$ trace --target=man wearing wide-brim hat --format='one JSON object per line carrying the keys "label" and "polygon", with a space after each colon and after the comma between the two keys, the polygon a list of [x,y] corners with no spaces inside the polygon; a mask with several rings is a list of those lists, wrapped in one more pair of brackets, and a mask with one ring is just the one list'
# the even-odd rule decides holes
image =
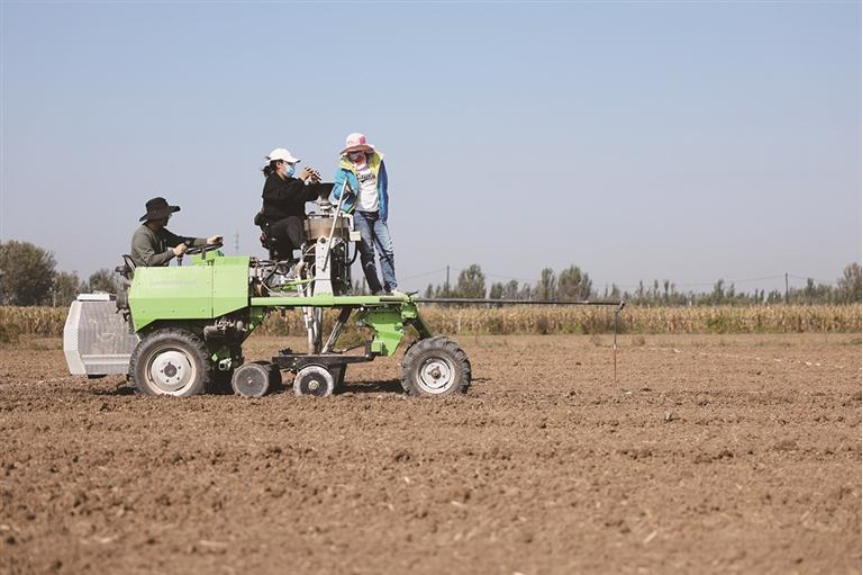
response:
{"label": "man wearing wide-brim hat", "polygon": [[156,197],[146,202],[147,213],[139,219],[143,223],[135,232],[132,239],[131,258],[137,267],[144,267],[167,266],[172,259],[181,255],[190,247],[202,247],[208,244],[222,244],[222,235],[217,235],[207,238],[182,237],[172,233],[165,227],[173,213],[180,211],[180,207],[171,205],[162,197]]}

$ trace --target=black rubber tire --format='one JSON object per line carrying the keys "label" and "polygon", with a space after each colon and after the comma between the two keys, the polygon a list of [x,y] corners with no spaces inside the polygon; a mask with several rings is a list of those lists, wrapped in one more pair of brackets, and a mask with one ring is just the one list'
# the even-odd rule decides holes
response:
{"label": "black rubber tire", "polygon": [[[409,348],[401,362],[401,384],[406,393],[412,396],[445,396],[466,392],[471,382],[472,375],[470,362],[466,354],[457,343],[444,336],[437,336],[418,341]],[[439,387],[426,383],[420,372],[424,366],[435,363],[436,361],[447,375]]]}
{"label": "black rubber tire", "polygon": [[211,380],[207,387],[207,392],[211,394],[220,395],[233,395],[234,393],[231,382],[235,371],[235,367],[225,371],[217,369],[218,368],[214,361],[211,365]]}
{"label": "black rubber tire", "polygon": [[[209,355],[202,340],[195,335],[185,330],[174,328],[166,328],[157,330],[147,335],[140,341],[131,355],[129,373],[132,381],[140,393],[146,395],[173,395],[179,397],[186,397],[198,395],[205,393],[212,376]],[[175,392],[168,392],[155,385],[147,376],[149,365],[156,357],[160,353],[167,350],[173,350],[178,351],[186,357],[194,369],[193,378],[184,386]]]}
{"label": "black rubber tire", "polygon": [[211,362],[211,382],[207,387],[208,393],[219,395],[233,395],[234,391],[232,384],[233,376],[237,368],[244,364],[244,360],[241,348],[231,349],[231,359],[238,358],[238,363],[227,370],[219,370],[216,362]]}
{"label": "black rubber tire", "polygon": [[433,335],[428,338],[422,339],[418,339],[414,341],[405,349],[405,354],[401,357],[405,358],[412,348],[422,341],[426,341],[434,339],[442,339],[440,338],[448,339],[448,337],[443,335]]}
{"label": "black rubber tire", "polygon": [[283,387],[283,383],[282,374],[278,366],[271,363],[271,369],[270,373],[271,377],[270,384],[270,392],[268,393],[273,393],[279,390]]}
{"label": "black rubber tire", "polygon": [[260,397],[273,391],[276,377],[280,380],[281,378],[279,373],[270,362],[262,361],[255,361],[257,362],[246,363],[236,369],[230,383],[235,394],[245,397]]}
{"label": "black rubber tire", "polygon": [[307,365],[298,371],[293,381],[293,388],[295,395],[300,396],[304,395],[307,396],[326,397],[334,394],[336,385],[335,379],[332,373],[326,367],[319,365]]}
{"label": "black rubber tire", "polygon": [[335,393],[339,393],[343,391],[346,372],[347,365],[346,364],[339,367],[334,367],[329,370],[332,375],[334,379]]}

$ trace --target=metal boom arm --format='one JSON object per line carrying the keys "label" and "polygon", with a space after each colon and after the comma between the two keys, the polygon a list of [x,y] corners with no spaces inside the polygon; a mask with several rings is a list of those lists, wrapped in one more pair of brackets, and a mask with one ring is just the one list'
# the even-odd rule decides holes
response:
{"label": "metal boom arm", "polygon": [[614,381],[617,382],[617,337],[620,313],[626,305],[625,301],[570,301],[548,300],[512,300],[481,298],[424,298],[412,297],[412,301],[419,303],[424,303],[450,305],[485,304],[497,306],[502,305],[550,305],[573,306],[601,306],[614,307],[613,353]]}

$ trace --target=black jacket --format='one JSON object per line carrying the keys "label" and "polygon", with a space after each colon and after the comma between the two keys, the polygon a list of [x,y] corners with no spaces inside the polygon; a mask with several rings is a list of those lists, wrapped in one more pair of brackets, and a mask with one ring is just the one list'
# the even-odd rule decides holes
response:
{"label": "black jacket", "polygon": [[317,199],[320,185],[312,184],[305,184],[302,180],[294,178],[283,179],[273,172],[266,180],[262,193],[263,203],[262,215],[266,220],[275,221],[291,216],[296,216],[302,219],[306,217],[305,203]]}

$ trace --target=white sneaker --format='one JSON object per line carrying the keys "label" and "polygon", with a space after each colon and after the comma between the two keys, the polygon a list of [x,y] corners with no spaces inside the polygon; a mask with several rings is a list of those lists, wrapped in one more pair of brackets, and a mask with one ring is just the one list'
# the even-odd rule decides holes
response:
{"label": "white sneaker", "polygon": [[396,297],[406,298],[409,296],[408,295],[402,292],[397,289],[391,289],[388,295]]}

